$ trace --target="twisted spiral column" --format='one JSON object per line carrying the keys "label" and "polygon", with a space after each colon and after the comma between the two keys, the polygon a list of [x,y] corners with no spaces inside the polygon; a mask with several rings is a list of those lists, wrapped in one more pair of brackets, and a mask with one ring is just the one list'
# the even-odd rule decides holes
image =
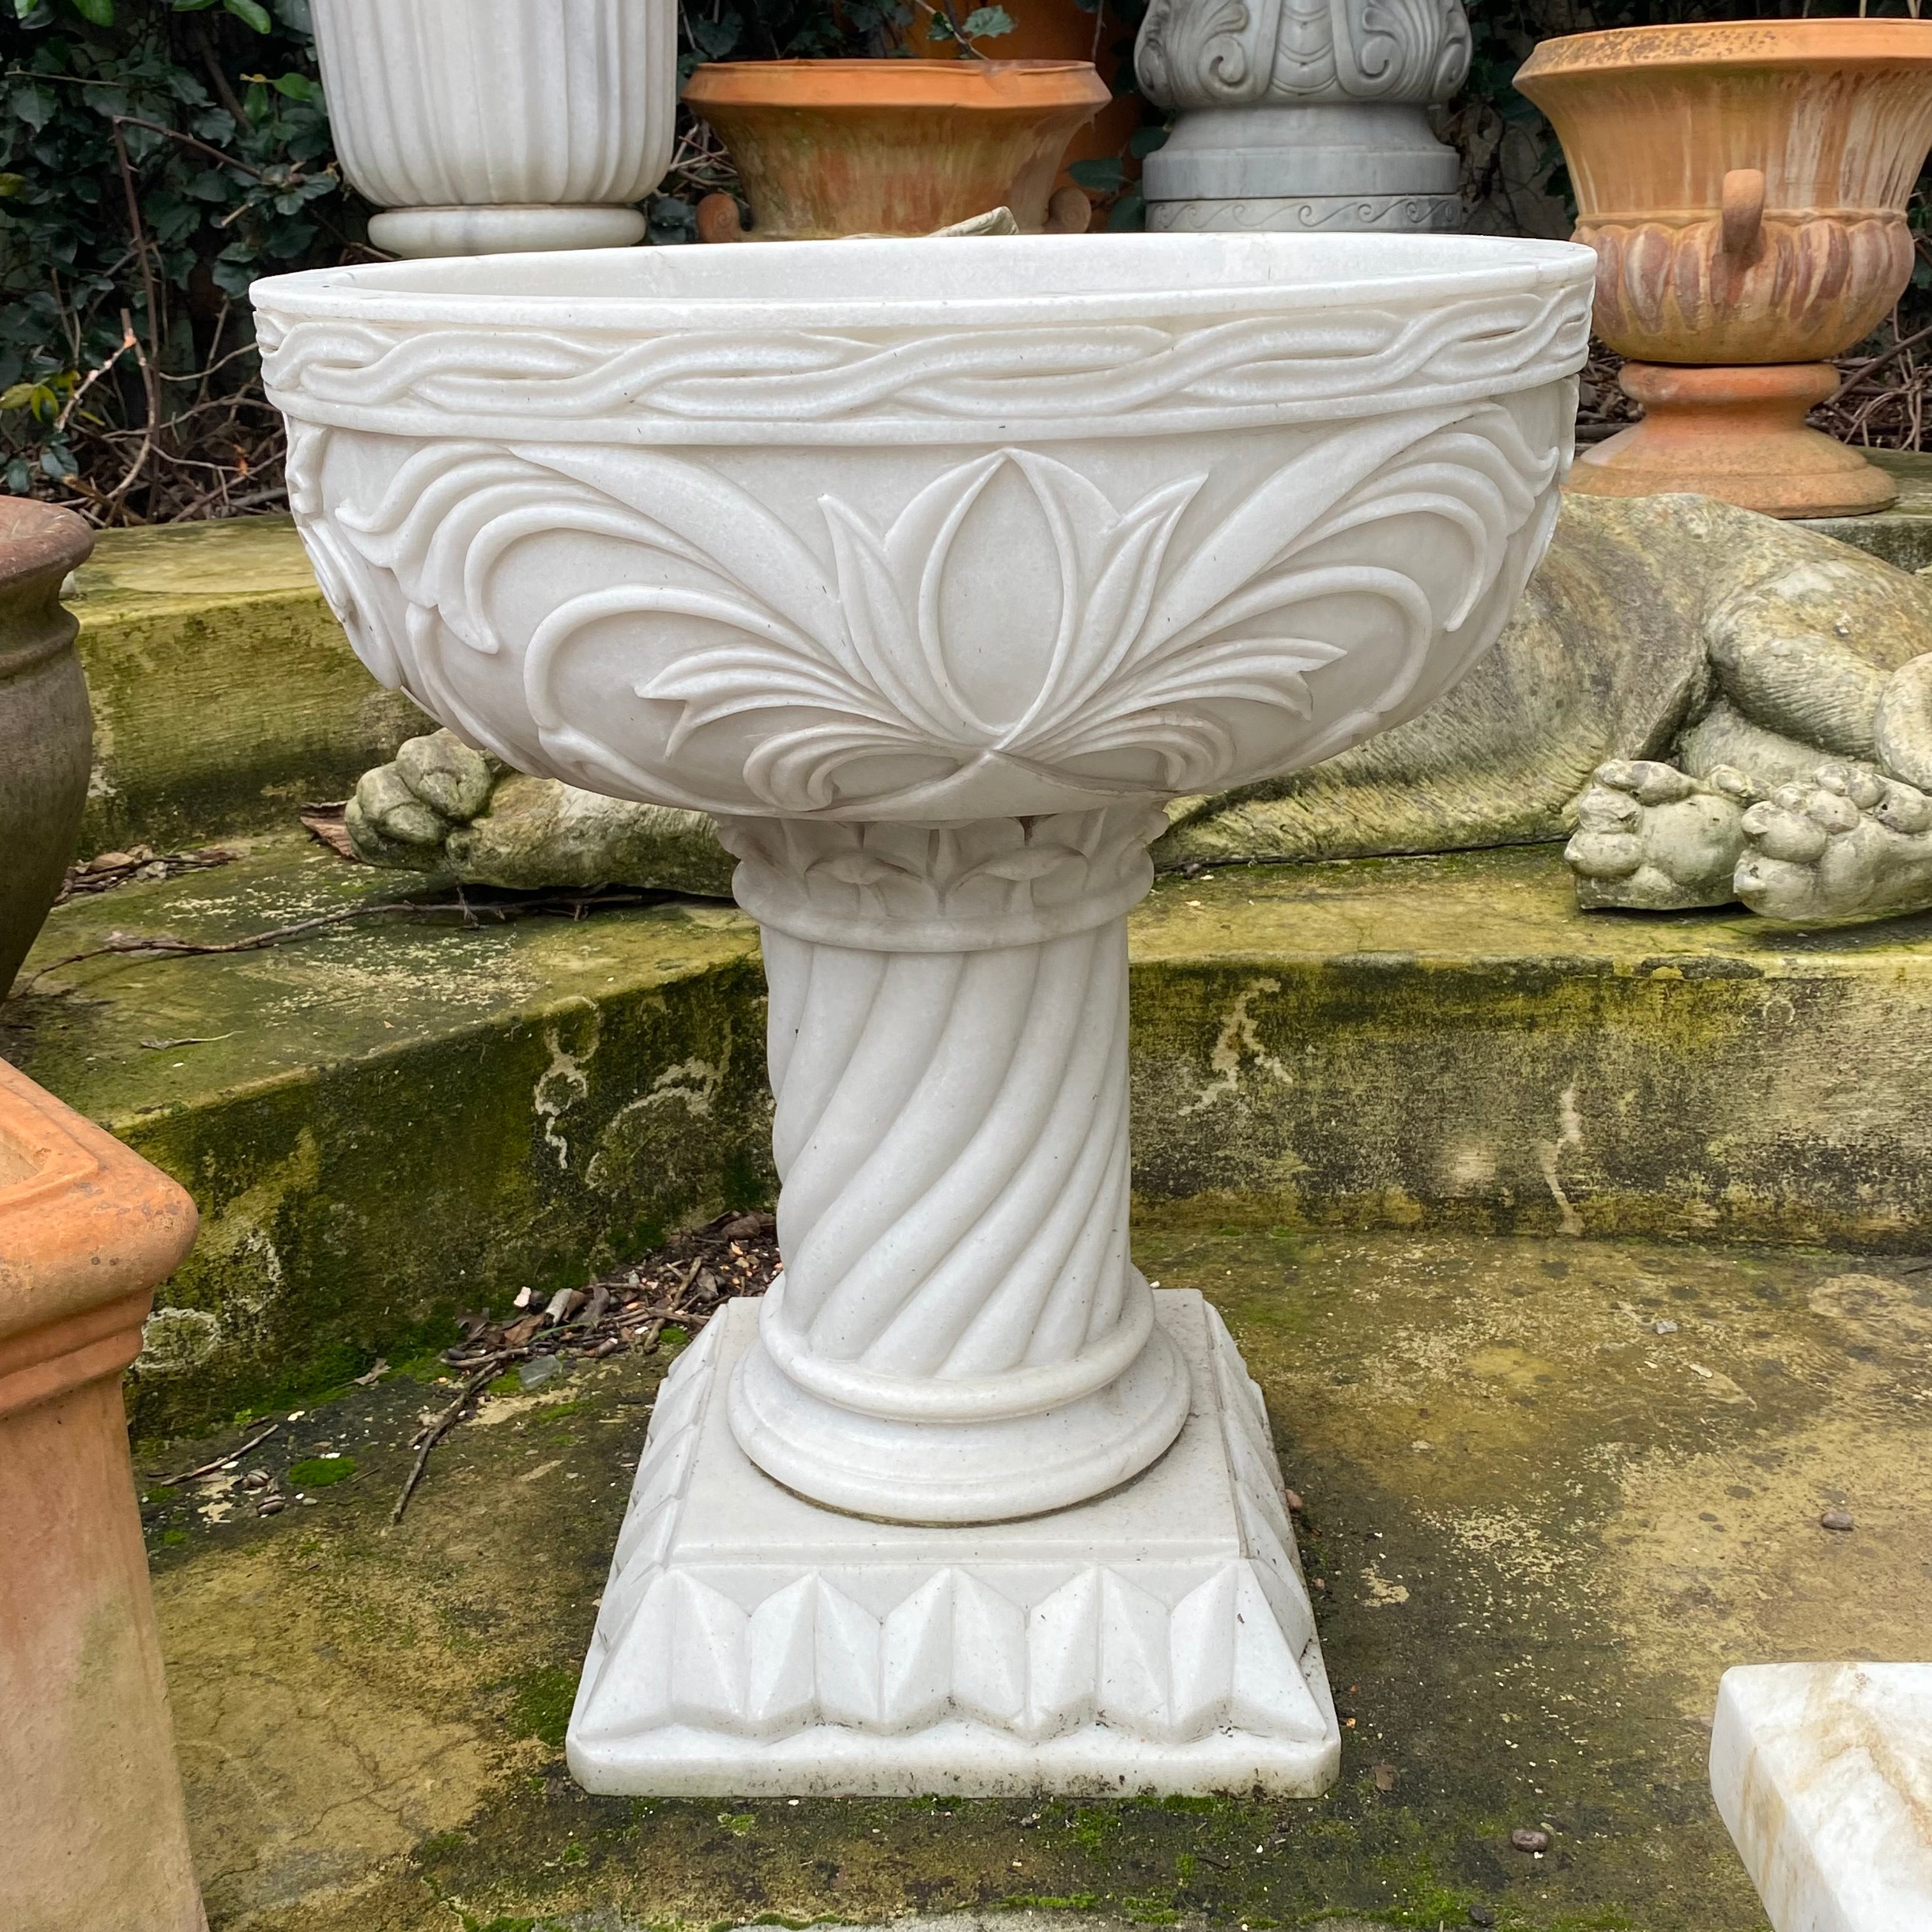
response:
{"label": "twisted spiral column", "polygon": [[1187,1382],[1129,1256],[1126,909],[1151,881],[1144,842],[1162,822],[1137,807],[946,829],[731,822],[720,828],[741,859],[736,889],[764,928],[784,1274],[764,1301],[759,1341],[733,1378],[728,1413],[740,1444],[776,1480],[831,1507],[893,1520],[958,1523],[1028,1515],[1080,1502],[1123,1483],[1162,1453],[1185,1419]]}

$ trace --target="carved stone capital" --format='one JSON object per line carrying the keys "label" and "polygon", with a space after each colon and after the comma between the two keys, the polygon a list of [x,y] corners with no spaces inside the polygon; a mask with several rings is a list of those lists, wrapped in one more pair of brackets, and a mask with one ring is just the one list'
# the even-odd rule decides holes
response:
{"label": "carved stone capital", "polygon": [[806,940],[884,951],[956,952],[1038,944],[1100,926],[1124,914],[1150,888],[1154,870],[1146,848],[1167,828],[1164,812],[1138,798],[1092,812],[982,820],[950,827],[781,819],[718,819],[719,838],[740,862],[734,879],[734,896],[760,922]]}
{"label": "carved stone capital", "polygon": [[1460,88],[1467,74],[1472,44],[1462,0],[1153,0],[1137,38],[1136,70],[1143,92],[1162,105],[1186,108],[1251,104],[1270,100],[1297,103],[1409,103],[1423,106],[1448,100]]}

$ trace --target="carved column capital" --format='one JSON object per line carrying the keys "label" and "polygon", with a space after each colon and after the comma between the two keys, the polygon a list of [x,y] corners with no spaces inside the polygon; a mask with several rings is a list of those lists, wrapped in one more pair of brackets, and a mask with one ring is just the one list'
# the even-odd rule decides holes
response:
{"label": "carved column capital", "polygon": [[740,862],[733,880],[735,897],[762,924],[803,940],[891,952],[967,952],[1035,944],[1088,930],[1120,917],[1148,890],[1154,874],[1146,848],[1167,828],[1164,812],[1143,798],[1094,811],[981,820],[950,827],[822,820],[718,818],[720,839]]}
{"label": "carved column capital", "polygon": [[1463,84],[1471,56],[1470,34],[1462,0],[1154,0],[1139,32],[1136,66],[1143,91],[1162,105],[1186,108],[1282,103],[1380,103],[1425,106],[1447,100]]}

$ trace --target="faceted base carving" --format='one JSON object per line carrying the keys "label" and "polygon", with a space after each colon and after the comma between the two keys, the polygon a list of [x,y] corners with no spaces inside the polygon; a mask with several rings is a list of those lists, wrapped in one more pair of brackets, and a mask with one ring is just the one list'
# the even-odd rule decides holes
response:
{"label": "faceted base carving", "polygon": [[1376,195],[1333,195],[1148,202],[1145,226],[1156,231],[1449,232],[1460,226],[1461,200],[1456,194],[1397,194]]}
{"label": "faceted base carving", "polygon": [[1339,1767],[1338,1730],[1261,1400],[1222,1323],[1197,1294],[1156,1294],[1159,1324],[1190,1370],[1193,1396],[1186,1426],[1164,1458],[1126,1488],[1076,1508],[1016,1524],[943,1529],[880,1524],[816,1508],[761,1474],[738,1447],[724,1416],[724,1388],[756,1332],[754,1305],[729,1305],[673,1370],[660,1396],[581,1680],[568,1739],[572,1771],[590,1790],[629,1795],[831,1795],[1196,1792],[1241,1789],[1306,1796],[1324,1790]]}

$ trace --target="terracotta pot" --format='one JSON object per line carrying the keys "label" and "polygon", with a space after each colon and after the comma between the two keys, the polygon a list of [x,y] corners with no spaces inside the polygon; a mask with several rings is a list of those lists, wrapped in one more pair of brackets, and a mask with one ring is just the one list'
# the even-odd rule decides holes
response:
{"label": "terracotta pot", "polygon": [[[1115,79],[1125,60],[1130,73],[1134,34],[1110,14],[1096,38],[1095,13],[1076,0],[1025,0],[1025,4],[1008,10],[1016,22],[1012,31],[986,44],[987,51],[1000,60],[1091,61],[1112,97],[1091,122],[1075,130],[1064,153],[1058,182],[1074,186],[1066,170],[1076,161],[1118,158],[1128,181],[1138,178],[1142,163],[1125,152],[1130,139],[1142,123],[1145,105],[1136,91],[1114,94]],[[926,16],[921,14],[901,31],[906,52],[923,60],[975,59],[949,41],[933,41],[926,36]]]}
{"label": "terracotta pot", "polygon": [[[1574,237],[1598,253],[1594,326],[1611,347],[1643,363],[1697,367],[1814,364],[1850,347],[1881,322],[1908,283],[1913,257],[1906,206],[1932,138],[1932,21],[1839,19],[1738,22],[1620,30],[1545,41],[1516,76],[1516,86],[1548,114],[1562,142],[1580,211]],[[1598,493],[1696,488],[1778,514],[1813,514],[1884,506],[1892,492],[1880,474],[1802,426],[1819,380],[1815,370],[1748,386],[1676,385],[1670,448],[1641,426],[1580,457],[1571,487]],[[1780,453],[1738,446],[1760,433],[1777,436]],[[1743,478],[1779,478],[1778,503]],[[1698,410],[1705,398],[1720,406],[1700,432]]]}
{"label": "terracotta pot", "polygon": [[8,1793],[4,1894],[8,1932],[86,1932],[121,1926],[152,1932],[202,1932],[205,1922],[194,1874],[122,1412],[118,1377],[137,1352],[154,1285],[171,1271],[191,1244],[196,1217],[187,1196],[148,1163],[0,1061],[0,1778]]}
{"label": "terracotta pot", "polygon": [[59,890],[78,837],[91,768],[92,723],[86,685],[75,646],[78,624],[58,602],[62,580],[91,554],[94,536],[86,525],[68,511],[22,498],[0,497],[0,994],[10,984]]}
{"label": "terracotta pot", "polygon": [[1048,199],[1069,139],[1112,98],[1090,64],[1082,62],[932,62],[884,58],[715,64],[698,67],[686,88],[685,100],[716,129],[731,153],[754,220],[752,239],[824,238],[856,233],[921,236],[1004,204],[1025,230],[1036,232],[1046,226]]}

